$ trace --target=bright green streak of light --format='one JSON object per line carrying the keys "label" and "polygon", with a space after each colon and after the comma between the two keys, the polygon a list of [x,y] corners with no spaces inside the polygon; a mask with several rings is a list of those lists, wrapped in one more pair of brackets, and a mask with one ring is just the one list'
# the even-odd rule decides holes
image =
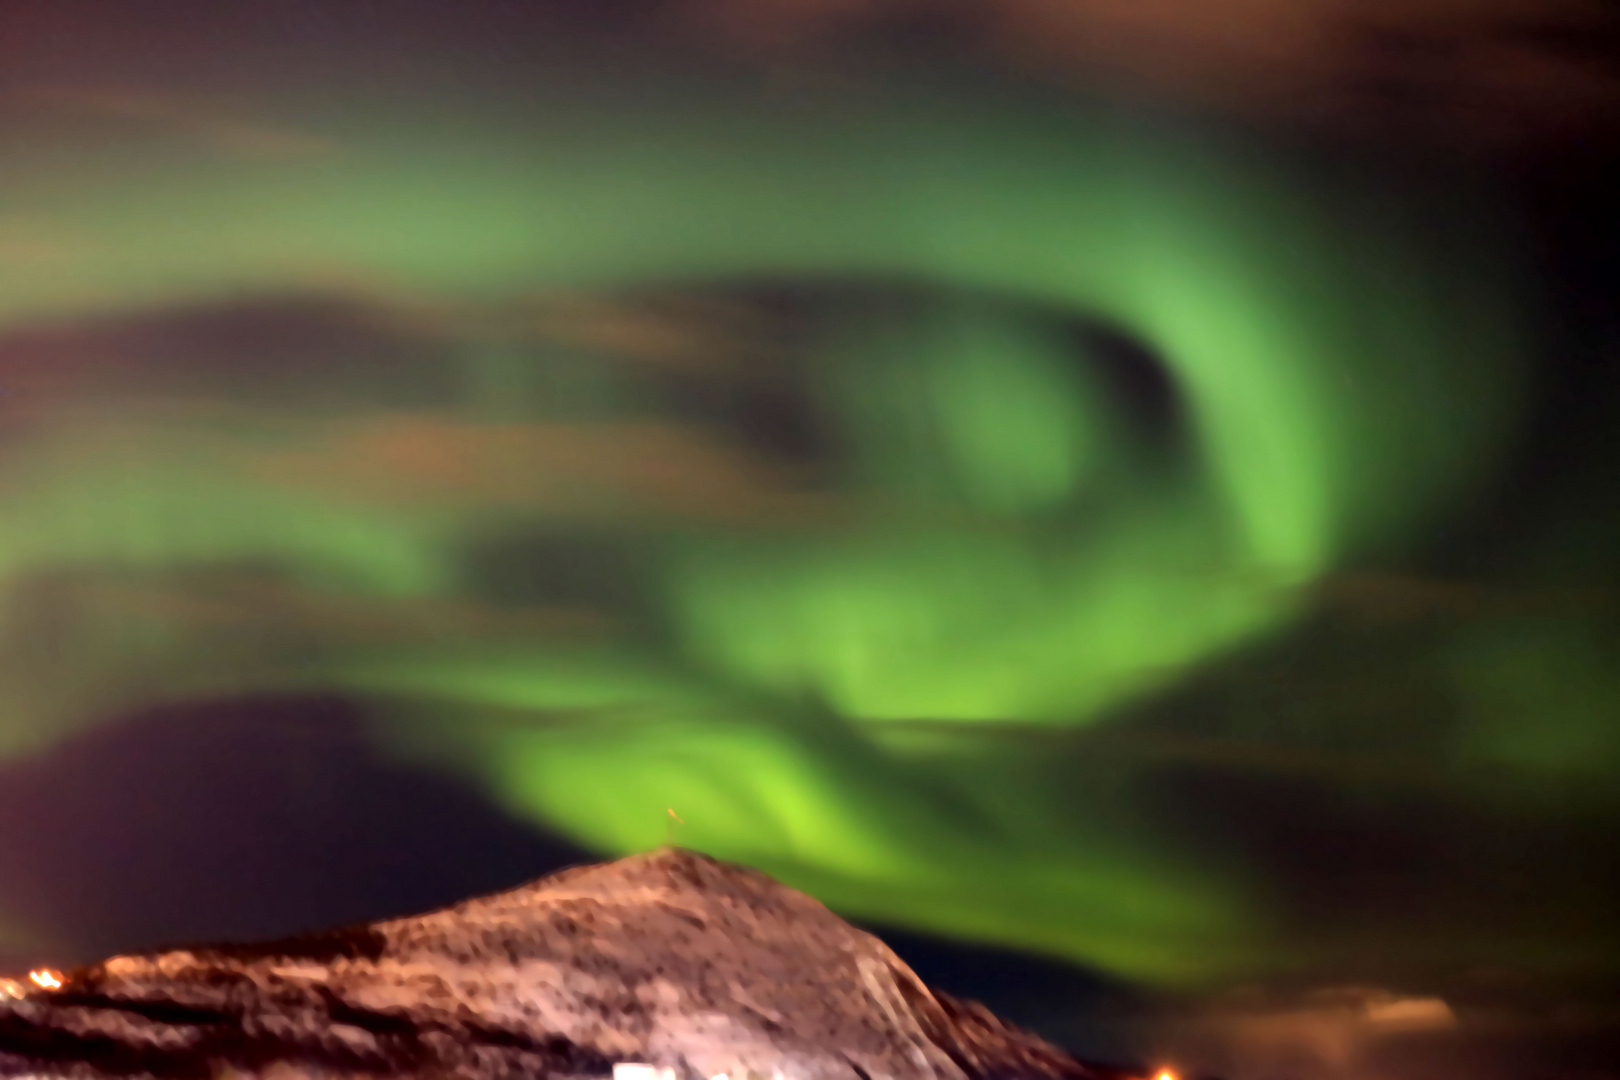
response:
{"label": "bright green streak of light", "polygon": [[[862,329],[831,353],[826,405],[860,437],[863,494],[889,510],[811,535],[706,535],[673,542],[667,592],[681,655],[658,667],[632,655],[335,652],[294,675],[389,694],[548,711],[581,709],[594,720],[521,738],[462,737],[487,777],[515,805],[606,851],[634,851],[662,838],[665,806],[677,805],[699,846],[781,871],[853,910],[1060,952],[1148,978],[1191,979],[1236,963],[1209,943],[1243,937],[1240,888],[1076,834],[1037,849],[1006,840],[1033,822],[1007,819],[995,837],[967,836],[929,809],[883,753],[822,743],[814,719],[783,720],[814,701],[854,724],[899,719],[1086,723],[1198,661],[1287,624],[1291,591],[1365,545],[1398,542],[1469,482],[1501,433],[1517,342],[1503,294],[1487,274],[1457,285],[1475,248],[1455,245],[1446,281],[1375,189],[1334,192],[1236,146],[1203,147],[1076,117],[1045,126],[1020,114],[968,116],[939,103],[779,116],[675,95],[653,110],[501,120],[499,106],[474,105],[479,124],[425,114],[316,116],[343,147],[333,158],[283,164],[170,161],[136,148],[90,152],[65,175],[20,173],[0,185],[7,207],[61,240],[50,259],[0,264],[0,323],[308,289],[497,300],[531,290],[772,275],[896,276],[1008,295],[1117,323],[1163,355],[1186,403],[1195,452],[1174,471],[1156,471],[1121,433],[1100,388],[1054,361],[1049,346],[971,312],[912,337]],[[457,522],[435,507],[377,512],[273,485],[237,487],[193,461],[138,460],[116,475],[71,454],[7,471],[0,565],[13,579],[54,562],[177,563],[279,558],[303,574],[385,596],[440,594],[456,579]]]}
{"label": "bright green streak of light", "polygon": [[[1196,982],[1255,962],[1240,893],[1178,866],[1128,837],[1053,820],[1035,845],[1015,815],[952,814],[925,770],[907,767],[836,722],[703,687],[669,669],[625,654],[560,653],[539,664],[524,656],[421,659],[410,679],[385,670],[383,683],[390,691],[466,702],[459,710],[555,702],[556,715],[521,725],[471,723],[455,733],[437,728],[404,743],[429,760],[472,756],[474,767],[515,811],[538,816],[599,851],[635,851],[671,841],[764,868],[848,913],[1049,952],[1168,983]],[[362,668],[345,680],[365,688],[372,683]]]}
{"label": "bright green streak of light", "polygon": [[[1234,962],[1247,941],[1232,897],[1189,874],[1177,874],[1150,859],[1093,848],[1082,864],[1048,866],[1008,839],[979,836],[929,814],[898,772],[848,746],[826,746],[753,717],[710,707],[700,712],[663,708],[624,730],[610,719],[561,734],[500,739],[490,756],[499,790],[519,809],[536,810],[592,845],[608,850],[641,850],[669,839],[776,872],[851,915],[872,917],[970,937],[990,936],[1012,946],[1056,952],[1077,960],[1169,983],[1208,978]],[[665,807],[677,808],[685,824],[669,825]]]}
{"label": "bright green streak of light", "polygon": [[789,544],[791,551],[718,551],[678,582],[692,642],[722,669],[751,677],[776,692],[823,695],[847,715],[865,719],[1045,719],[1071,722],[1095,716],[1096,710],[1164,677],[1165,672],[1279,618],[1286,610],[1276,594],[1239,577],[1224,581],[1204,563],[1210,549],[1195,519],[1122,523],[1119,533],[1054,554],[1024,537],[894,529],[847,540]]}

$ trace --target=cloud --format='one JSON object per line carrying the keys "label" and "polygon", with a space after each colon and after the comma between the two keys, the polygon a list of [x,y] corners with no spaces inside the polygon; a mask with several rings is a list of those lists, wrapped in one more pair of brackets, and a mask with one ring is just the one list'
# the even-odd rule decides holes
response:
{"label": "cloud", "polygon": [[776,471],[678,424],[657,421],[579,424],[482,423],[438,415],[392,414],[357,418],[330,426],[303,444],[259,450],[246,463],[251,474],[270,483],[317,491],[346,500],[437,509],[523,511],[611,517],[651,513],[654,517],[786,525],[814,522],[833,509],[824,496],[800,490]]}
{"label": "cloud", "polygon": [[1209,1004],[1165,1025],[1161,1038],[1171,1059],[1189,1060],[1239,1076],[1289,1075],[1313,1080],[1364,1075],[1363,1062],[1391,1039],[1453,1032],[1459,1021],[1451,1006],[1442,998],[1367,987],[1326,987],[1289,997],[1239,993]]}
{"label": "cloud", "polygon": [[0,268],[37,266],[40,262],[57,262],[79,257],[90,248],[85,238],[76,236],[45,214],[0,214]]}
{"label": "cloud", "polygon": [[1614,10],[1589,0],[1199,0],[985,0],[927,5],[898,0],[689,0],[677,10],[716,40],[747,55],[779,58],[838,51],[893,26],[925,26],[1022,71],[1103,90],[1199,103],[1297,121],[1327,122],[1491,143],[1537,141],[1620,120],[1620,79],[1597,50],[1618,31]]}
{"label": "cloud", "polygon": [[239,116],[210,103],[202,103],[183,96],[127,88],[113,89],[57,85],[31,87],[23,93],[27,100],[69,116],[129,124],[138,129],[181,135],[224,157],[242,161],[281,162],[327,157],[337,152],[339,146],[329,138],[291,126]]}

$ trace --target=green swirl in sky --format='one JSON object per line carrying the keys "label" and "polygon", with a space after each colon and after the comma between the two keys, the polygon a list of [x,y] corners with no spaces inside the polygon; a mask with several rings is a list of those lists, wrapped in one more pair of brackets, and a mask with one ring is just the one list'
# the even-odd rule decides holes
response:
{"label": "green swirl in sky", "polygon": [[[861,281],[921,284],[942,297],[916,317],[852,319],[818,342],[811,399],[847,447],[843,512],[794,529],[690,523],[650,531],[663,638],[571,639],[565,634],[277,639],[272,627],[221,643],[178,616],[119,622],[81,611],[79,677],[70,691],[14,660],[5,738],[16,747],[138,703],[255,689],[337,687],[399,706],[382,735],[399,749],[473,771],[511,807],[606,853],[634,851],[675,835],[677,841],[762,866],[851,913],[1053,952],[1142,979],[1176,982],[1227,974],[1264,955],[1265,913],[1240,873],[1207,864],[1146,817],[1112,813],[1108,783],[998,730],[1091,726],[1192,668],[1290,625],[1310,582],[1358,558],[1399,547],[1466,493],[1511,432],[1516,365],[1526,345],[1510,267],[1485,198],[1473,206],[1175,123],[940,91],[774,104],[675,85],[655,94],[539,94],[527,101],[408,93],[275,103],[336,149],[282,160],[238,160],[164,138],[88,139],[45,148],[0,176],[5,213],[43,236],[44,254],[0,253],[0,320],[10,330],[296,294],[494,307],[546,290],[709,288],[753,281]],[[21,584],[92,566],[155,571],[263,563],[304,591],[403,612],[467,594],[469,537],[507,529],[572,527],[575,516],[540,505],[353,497],[320,477],[387,409],[237,414],[96,408],[94,394],[55,408],[0,465],[0,570],[12,584],[11,635],[27,635]],[[1052,312],[1130,335],[1165,366],[1183,427],[1168,454],[1129,422],[1097,366],[1022,311]],[[472,434],[546,425],[520,393],[499,421],[460,401],[427,411]],[[644,529],[623,506],[600,511],[610,530]],[[296,484],[260,462],[314,461]],[[481,360],[474,341],[458,361],[471,380]]]}

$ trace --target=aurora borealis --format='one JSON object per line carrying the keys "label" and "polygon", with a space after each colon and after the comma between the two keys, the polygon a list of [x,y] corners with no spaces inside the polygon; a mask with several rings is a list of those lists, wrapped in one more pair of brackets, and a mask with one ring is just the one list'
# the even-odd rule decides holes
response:
{"label": "aurora borealis", "polygon": [[[155,56],[199,48],[155,30],[153,53],[120,57],[62,42],[10,77],[0,124],[10,140],[0,184],[0,752],[22,763],[145,710],[268,695],[341,695],[363,704],[377,752],[467,780],[516,819],[606,856],[677,842],[761,867],[857,918],[1053,956],[1151,988],[1203,989],[1270,977],[1417,977],[1496,965],[1612,971],[1619,942],[1593,913],[1503,934],[1501,920],[1546,913],[1535,898],[1494,910],[1459,897],[1516,876],[1490,856],[1391,856],[1438,890],[1403,914],[1326,902],[1343,881],[1281,838],[1288,824],[1467,849],[1532,818],[1562,836],[1605,820],[1619,744],[1606,610],[1563,601],[1567,533],[1583,538],[1587,579],[1612,573],[1612,511],[1551,491],[1541,532],[1497,545],[1484,581],[1447,566],[1444,546],[1479,524],[1534,432],[1549,305],[1518,211],[1484,169],[1327,153],[1224,125],[932,71],[776,93],[686,63],[564,62],[549,44],[521,63],[399,48],[328,55],[294,36],[240,46],[239,63],[168,78]],[[1580,912],[1600,910],[1607,872],[1583,877],[1584,839],[1560,857],[1527,826],[1517,850]],[[10,910],[0,888],[0,924],[22,949],[33,934],[72,946],[73,929]]]}

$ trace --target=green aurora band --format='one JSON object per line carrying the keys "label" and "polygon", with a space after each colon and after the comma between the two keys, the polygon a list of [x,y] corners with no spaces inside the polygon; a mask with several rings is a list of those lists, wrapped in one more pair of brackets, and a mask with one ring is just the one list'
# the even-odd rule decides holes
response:
{"label": "green aurora band", "polygon": [[[1487,206],[1440,205],[1420,189],[1351,178],[1178,125],[922,92],[774,108],[680,86],[654,96],[560,90],[524,105],[427,94],[285,98],[262,105],[337,148],[273,161],[212,153],[175,133],[47,138],[0,174],[4,218],[30,241],[0,246],[0,323],[11,333],[268,297],[317,296],[411,311],[430,302],[490,308],[546,291],[704,286],[761,279],[902,281],[956,295],[918,319],[858,321],[821,343],[815,394],[851,446],[845,514],[797,528],[688,524],[653,531],[668,641],[524,631],[406,641],[384,634],[228,632],[177,607],[132,609],[81,583],[99,574],[170,583],[199,567],[272,566],[283,589],[408,616],[465,595],[468,539],[504,530],[567,528],[583,515],[541,500],[466,506],[453,499],[364,497],[320,478],[319,462],[390,419],[386,411],[210,410],[77,391],[46,402],[0,463],[0,565],[8,590],[3,741],[13,752],[137,705],[256,690],[340,689],[384,702],[380,737],[400,751],[473,773],[510,808],[605,854],[638,850],[668,838],[769,870],[851,914],[1059,954],[1147,982],[1187,984],[1290,961],[1250,880],[1206,860],[1146,817],[1114,813],[1102,771],[1077,782],[1033,740],[995,739],[993,731],[1095,726],[1194,667],[1291,625],[1312,582],[1362,557],[1398,549],[1467,494],[1511,434],[1516,368],[1527,346],[1516,286]],[[1090,368],[987,296],[1117,327],[1162,357],[1185,411],[1184,447],[1168,462],[1133,431]],[[451,401],[418,425],[429,458],[433,432],[549,431],[520,396],[500,418]],[[33,651],[40,606],[70,595],[69,670],[53,670]],[[589,512],[612,528],[645,530],[635,507],[606,501]],[[252,463],[316,461],[303,484]],[[463,350],[469,383],[480,365],[476,342]]]}

